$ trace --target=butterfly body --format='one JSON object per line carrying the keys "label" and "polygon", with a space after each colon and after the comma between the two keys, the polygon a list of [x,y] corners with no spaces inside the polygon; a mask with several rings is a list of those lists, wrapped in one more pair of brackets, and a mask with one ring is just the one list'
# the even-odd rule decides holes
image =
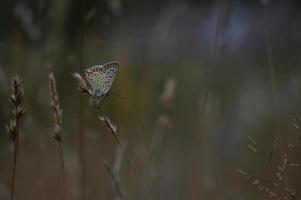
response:
{"label": "butterfly body", "polygon": [[103,65],[96,65],[89,68],[85,70],[86,79],[90,85],[92,90],[95,97],[104,97],[108,96],[109,91],[116,76],[119,66],[118,62],[114,61],[113,62],[107,63]]}

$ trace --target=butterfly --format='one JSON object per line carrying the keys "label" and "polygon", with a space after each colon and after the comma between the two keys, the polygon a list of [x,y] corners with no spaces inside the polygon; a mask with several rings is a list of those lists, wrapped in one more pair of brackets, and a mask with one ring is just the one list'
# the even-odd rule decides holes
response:
{"label": "butterfly", "polygon": [[85,75],[87,80],[91,87],[93,93],[95,97],[107,97],[113,82],[115,78],[119,68],[119,63],[115,61],[100,65],[96,65],[89,68],[85,70]]}

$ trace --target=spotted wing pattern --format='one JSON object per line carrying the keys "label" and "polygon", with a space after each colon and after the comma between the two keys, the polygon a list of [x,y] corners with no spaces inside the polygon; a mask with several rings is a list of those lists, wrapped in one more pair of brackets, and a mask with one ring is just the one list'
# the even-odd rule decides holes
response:
{"label": "spotted wing pattern", "polygon": [[85,73],[87,80],[91,87],[94,93],[94,95],[98,97],[107,95],[109,91],[116,76],[119,66],[118,62],[114,61],[103,65],[96,65],[89,68],[85,71]]}

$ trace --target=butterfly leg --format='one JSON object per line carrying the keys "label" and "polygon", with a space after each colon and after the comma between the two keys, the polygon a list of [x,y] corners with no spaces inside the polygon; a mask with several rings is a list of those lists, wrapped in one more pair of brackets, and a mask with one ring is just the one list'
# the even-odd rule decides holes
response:
{"label": "butterfly leg", "polygon": [[111,95],[110,90],[106,93],[105,97],[109,97]]}

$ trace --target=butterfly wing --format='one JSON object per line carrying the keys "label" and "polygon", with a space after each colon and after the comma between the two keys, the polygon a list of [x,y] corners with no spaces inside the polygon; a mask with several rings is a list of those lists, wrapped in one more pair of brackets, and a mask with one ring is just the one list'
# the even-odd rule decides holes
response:
{"label": "butterfly wing", "polygon": [[88,82],[92,88],[95,95],[96,96],[101,96],[106,95],[109,91],[116,76],[119,66],[118,62],[112,62],[102,65],[96,65],[86,70],[86,77]]}
{"label": "butterfly wing", "polygon": [[101,88],[101,92],[105,94],[107,94],[109,91],[115,78],[119,67],[118,62],[111,62],[104,65],[103,66],[103,72],[105,73],[102,73],[103,79],[104,80],[102,85]]}

